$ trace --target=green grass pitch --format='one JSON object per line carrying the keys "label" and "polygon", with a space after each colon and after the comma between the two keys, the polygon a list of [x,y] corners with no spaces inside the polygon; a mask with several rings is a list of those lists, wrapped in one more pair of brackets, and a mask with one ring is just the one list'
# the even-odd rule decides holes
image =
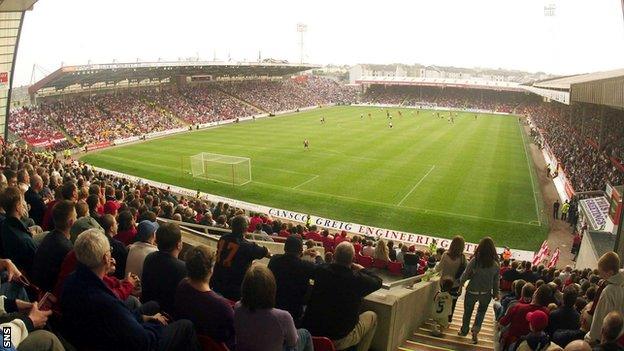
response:
{"label": "green grass pitch", "polygon": [[[445,237],[461,234],[470,242],[477,242],[484,236],[492,236],[498,246],[535,250],[546,236],[547,224],[540,207],[542,202],[535,178],[532,161],[527,158],[528,139],[524,134],[516,117],[480,114],[476,120],[473,113],[460,113],[452,125],[447,120],[448,112],[442,112],[443,118],[436,118],[433,111],[405,109],[391,108],[393,128],[389,128],[385,113],[379,107],[332,107],[219,127],[110,149],[86,155],[81,159],[94,165],[142,177],[250,202],[342,220],[385,228]],[[253,182],[242,186],[234,186],[208,180],[194,179],[190,174],[189,157],[201,152],[209,152],[251,158]],[[310,142],[310,150],[304,150],[302,141],[307,138]],[[320,124],[320,117],[325,117],[326,123]]]}

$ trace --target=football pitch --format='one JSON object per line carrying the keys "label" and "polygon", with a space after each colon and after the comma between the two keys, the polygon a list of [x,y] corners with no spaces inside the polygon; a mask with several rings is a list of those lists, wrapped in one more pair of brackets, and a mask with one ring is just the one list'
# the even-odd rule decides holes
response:
{"label": "football pitch", "polygon": [[[453,124],[447,120],[448,112],[441,112],[442,118],[437,118],[433,111],[391,108],[393,129],[389,127],[386,112],[377,107],[331,107],[218,127],[109,149],[85,155],[82,160],[93,165],[179,186],[264,205],[346,221],[385,228],[442,237],[451,237],[460,233],[470,242],[477,242],[484,236],[492,236],[497,246],[509,246],[516,249],[536,250],[545,238],[548,226],[543,216],[541,196],[528,150],[529,140],[522,130],[517,117],[480,114],[475,120],[475,113],[459,113]],[[191,177],[189,157],[202,152],[214,153],[251,158],[252,181],[246,185],[237,186]],[[310,147],[306,151],[303,146],[304,139],[309,139]]]}

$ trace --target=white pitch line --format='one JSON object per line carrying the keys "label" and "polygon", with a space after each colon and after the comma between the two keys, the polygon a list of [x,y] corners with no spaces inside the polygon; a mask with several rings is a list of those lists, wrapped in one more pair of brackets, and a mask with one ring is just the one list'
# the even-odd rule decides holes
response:
{"label": "white pitch line", "polygon": [[431,172],[435,167],[435,165],[432,165],[432,166],[426,174],[415,184],[412,188],[401,200],[397,205],[397,206],[401,206],[401,205],[407,198],[418,186]]}
{"label": "white pitch line", "polygon": [[535,187],[533,176],[534,171],[529,162],[529,157],[525,140],[525,131],[524,131],[522,126],[518,120],[518,124],[520,128],[520,131],[523,143],[523,147],[525,152],[525,156],[527,163],[529,173],[532,187],[534,200],[535,204],[536,218],[539,225],[541,226],[541,223],[539,213],[539,207]]}
{"label": "white pitch line", "polygon": [[297,189],[302,186],[314,180],[320,176],[318,175],[314,175],[312,178],[292,188],[293,189]]}

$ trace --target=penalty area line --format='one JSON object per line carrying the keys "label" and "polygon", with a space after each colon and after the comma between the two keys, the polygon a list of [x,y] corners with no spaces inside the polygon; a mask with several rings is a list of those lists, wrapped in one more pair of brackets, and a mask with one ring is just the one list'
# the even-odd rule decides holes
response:
{"label": "penalty area line", "polygon": [[314,175],[313,177],[303,182],[292,188],[293,189],[297,189],[302,186],[318,178],[320,176],[318,175]]}
{"label": "penalty area line", "polygon": [[432,166],[426,174],[414,185],[411,189],[400,201],[397,205],[397,206],[401,206],[403,202],[407,199],[408,196],[412,194],[412,193],[421,183],[433,170],[435,167],[435,165],[432,165]]}

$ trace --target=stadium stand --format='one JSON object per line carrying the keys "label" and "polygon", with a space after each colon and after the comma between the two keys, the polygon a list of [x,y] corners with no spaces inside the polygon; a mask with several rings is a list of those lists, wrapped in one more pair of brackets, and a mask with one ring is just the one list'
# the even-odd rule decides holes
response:
{"label": "stadium stand", "polygon": [[515,107],[522,102],[529,101],[540,101],[536,96],[515,92],[458,88],[415,87],[409,86],[393,86],[371,85],[367,90],[362,99],[364,102],[376,104],[392,104],[408,106],[423,106],[487,110],[499,112],[512,113]]}
{"label": "stadium stand", "polygon": [[298,78],[284,81],[251,81],[235,82],[223,85],[223,89],[229,93],[267,112],[276,112],[284,110],[293,110],[301,107],[321,105],[332,103],[347,103],[354,102],[356,94],[355,90],[342,86],[335,82],[330,80],[312,76],[302,76]]}
{"label": "stadium stand", "polygon": [[[595,118],[590,117],[577,124],[570,124],[567,116],[574,114],[581,115],[580,111],[571,108],[563,110],[548,104],[533,104],[518,107],[520,112],[530,117],[535,126],[533,133],[537,137],[537,130],[541,131],[544,139],[540,143],[547,143],[562,164],[576,191],[586,191],[603,189],[607,180],[612,184],[621,184],[624,179],[624,170],[616,164],[622,164],[621,157],[619,153],[620,147],[617,141],[624,139],[624,129],[616,126],[621,126],[624,120],[622,111],[611,111],[614,115],[619,114],[618,118],[613,118],[612,125],[617,128],[609,128],[605,142],[601,148],[594,137],[601,134],[597,131],[600,127],[599,121]],[[618,160],[614,163],[609,156]]]}
{"label": "stadium stand", "polygon": [[65,138],[59,129],[48,120],[51,118],[51,110],[45,106],[38,106],[28,107],[26,106],[12,111],[10,117],[11,122],[9,127],[11,131],[30,144],[34,146],[46,145],[47,146],[51,144],[56,140],[61,140]]}
{"label": "stadium stand", "polygon": [[259,114],[268,111],[274,112],[333,103],[354,103],[355,91],[331,80],[317,77],[305,77],[280,81],[249,81],[233,83],[213,83],[204,85],[190,86],[180,90],[157,90],[153,89],[127,90],[109,94],[104,93],[88,97],[76,96],[68,96],[58,101],[49,101],[41,103],[39,107],[25,107],[11,111],[10,129],[31,145],[46,147],[53,150],[62,150],[68,147],[67,143],[57,144],[65,139],[63,132],[67,133],[78,145],[88,145],[178,128],[186,124],[194,125],[231,119]]}

